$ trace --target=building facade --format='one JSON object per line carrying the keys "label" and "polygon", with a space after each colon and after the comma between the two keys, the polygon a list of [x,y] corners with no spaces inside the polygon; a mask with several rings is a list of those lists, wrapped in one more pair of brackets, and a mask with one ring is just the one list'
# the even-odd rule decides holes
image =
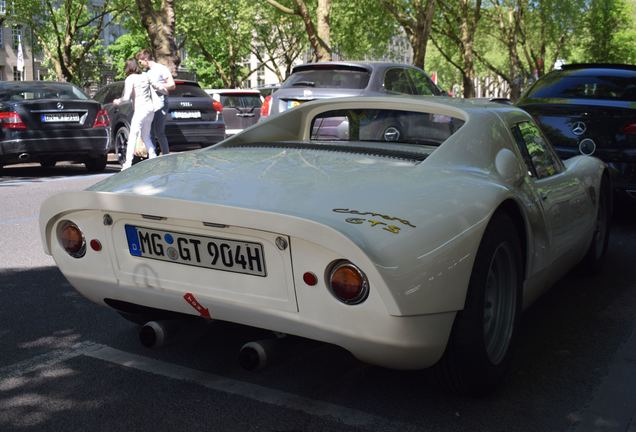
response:
{"label": "building facade", "polygon": [[[0,23],[0,81],[13,81],[36,80],[40,80],[40,61],[34,57],[33,51],[30,43],[31,38],[27,28],[19,25],[8,25],[5,23]],[[19,67],[19,47],[22,51],[22,68]],[[0,0],[0,14],[4,2]]]}

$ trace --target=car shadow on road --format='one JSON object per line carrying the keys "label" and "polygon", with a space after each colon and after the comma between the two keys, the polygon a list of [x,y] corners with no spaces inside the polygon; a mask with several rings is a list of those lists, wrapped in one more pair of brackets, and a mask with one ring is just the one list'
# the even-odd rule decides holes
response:
{"label": "car shadow on road", "polygon": [[12,166],[8,166],[0,168],[0,187],[9,184],[20,182],[40,182],[58,178],[75,177],[99,174],[112,174],[120,171],[120,165],[116,163],[109,163],[104,171],[99,173],[87,171],[83,164],[59,163],[57,166],[48,168],[42,167],[38,164],[25,164]]}

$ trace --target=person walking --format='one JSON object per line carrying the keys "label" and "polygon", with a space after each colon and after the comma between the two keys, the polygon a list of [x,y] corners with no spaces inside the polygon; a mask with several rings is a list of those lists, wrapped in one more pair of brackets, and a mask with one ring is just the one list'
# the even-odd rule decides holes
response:
{"label": "person walking", "polygon": [[124,87],[124,92],[121,98],[114,99],[113,104],[118,105],[125,101],[134,99],[133,106],[133,115],[131,121],[126,150],[125,161],[121,170],[131,167],[135,148],[138,137],[140,137],[148,152],[148,157],[152,158],[156,157],[155,147],[152,141],[151,134],[151,128],[154,112],[151,90],[151,83],[149,77],[145,74],[143,74],[136,60],[133,58],[127,60],[124,72],[126,76]]}
{"label": "person walking", "polygon": [[170,71],[165,65],[155,62],[151,51],[147,49],[143,49],[135,56],[141,66],[145,68],[150,80],[163,102],[163,107],[155,112],[152,124],[152,133],[159,143],[162,156],[169,153],[169,146],[165,132],[165,124],[168,111],[168,93],[176,88],[174,80]]}

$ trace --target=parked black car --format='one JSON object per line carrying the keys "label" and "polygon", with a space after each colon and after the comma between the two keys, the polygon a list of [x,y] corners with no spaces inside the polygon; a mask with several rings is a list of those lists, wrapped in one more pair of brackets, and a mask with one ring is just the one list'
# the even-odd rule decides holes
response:
{"label": "parked black car", "polygon": [[574,64],[564,66],[545,75],[532,85],[516,104],[532,114],[555,147],[559,155],[564,159],[580,154],[594,155],[609,164],[614,188],[636,199],[636,66],[615,64]]}
{"label": "parked black car", "polygon": [[[214,144],[224,139],[226,135],[221,105],[213,102],[209,95],[195,81],[175,80],[176,89],[170,92],[168,99],[169,114],[166,123],[166,134],[171,151],[187,150],[204,147]],[[102,103],[110,116],[112,141],[111,152],[115,152],[120,163],[124,163],[128,136],[133,110],[132,102],[124,102],[117,106],[112,104],[113,100],[122,96],[125,82],[119,81],[105,86],[95,94],[94,99]]]}
{"label": "parked black car", "polygon": [[69,83],[40,81],[0,82],[0,166],[29,162],[38,162],[45,167],[52,167],[59,161],[82,161],[89,171],[103,171],[106,165],[109,145],[108,116],[99,103],[91,99],[79,88]]}
{"label": "parked black car", "polygon": [[445,92],[435,85],[428,75],[422,70],[411,65],[395,63],[377,62],[321,62],[299,65],[293,68],[292,72],[278,90],[265,98],[261,111],[261,118],[279,113],[305,102],[317,99],[338,97],[395,95],[397,94],[447,96]]}

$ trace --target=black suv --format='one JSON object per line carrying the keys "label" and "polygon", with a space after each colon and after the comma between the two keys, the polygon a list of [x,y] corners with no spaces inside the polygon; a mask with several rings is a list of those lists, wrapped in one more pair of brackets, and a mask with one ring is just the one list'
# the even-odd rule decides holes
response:
{"label": "black suv", "polygon": [[[166,122],[166,134],[171,151],[176,150],[187,150],[204,147],[217,143],[225,138],[225,125],[223,120],[222,107],[213,101],[207,93],[195,81],[175,80],[176,89],[169,93],[168,102],[169,113]],[[112,142],[110,151],[116,153],[119,162],[123,164],[125,158],[128,136],[133,110],[132,102],[124,102],[118,106],[111,103],[114,99],[122,96],[125,82],[119,81],[105,86],[95,94],[94,99],[101,103],[107,111],[110,118]]]}

